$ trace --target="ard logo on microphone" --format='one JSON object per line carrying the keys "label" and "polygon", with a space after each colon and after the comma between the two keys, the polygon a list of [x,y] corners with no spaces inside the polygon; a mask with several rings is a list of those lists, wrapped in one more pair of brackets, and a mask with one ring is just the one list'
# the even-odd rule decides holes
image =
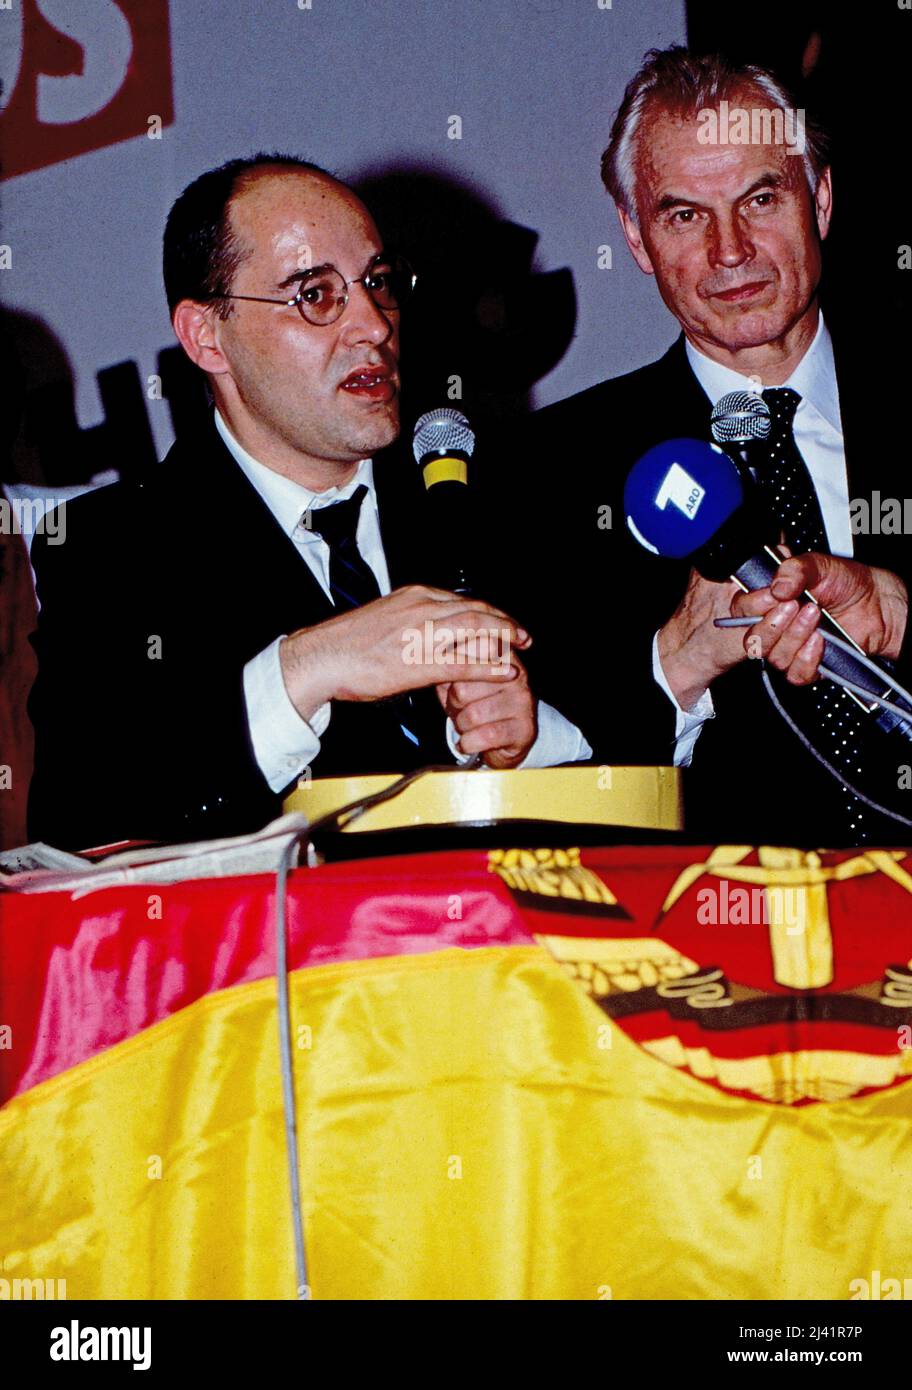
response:
{"label": "ard logo on microphone", "polygon": [[656,504],[659,509],[664,511],[669,501],[691,521],[695,516],[705,495],[705,489],[701,486],[677,463],[673,463],[664,477],[656,497]]}

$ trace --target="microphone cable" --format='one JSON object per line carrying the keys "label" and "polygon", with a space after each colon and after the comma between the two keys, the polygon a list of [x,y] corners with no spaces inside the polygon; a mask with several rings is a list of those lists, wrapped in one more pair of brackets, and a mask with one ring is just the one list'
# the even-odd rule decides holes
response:
{"label": "microphone cable", "polygon": [[[862,792],[829,762],[802,730],[785,708],[773,687],[765,661],[761,665],[761,675],[767,694],[776,710],[804,747],[822,767],[844,786],[860,801],[871,809],[911,829],[912,819],[882,805]],[[912,721],[912,710],[904,710],[896,704],[870,692],[834,672],[821,663],[819,669],[826,677],[845,689],[873,701],[908,724]],[[912,703],[912,696],[894,677],[848,643],[833,634],[823,633],[824,640],[842,648],[882,679],[901,697]],[[758,617],[714,619],[714,625],[722,628],[749,627],[763,620]]]}
{"label": "microphone cable", "polygon": [[315,832],[332,829],[342,830],[372,807],[396,797],[419,778],[431,772],[473,771],[482,766],[482,754],[476,754],[467,762],[457,765],[428,765],[404,774],[380,791],[348,803],[337,810],[321,817],[311,825],[301,827],[284,847],[276,874],[275,909],[276,972],[278,999],[278,1018],[284,1124],[292,1215],[297,1300],[311,1299],[308,1273],[300,1181],[300,1152],[295,1091],[290,996],[290,973],[288,963],[288,876],[305,836],[308,866],[316,866],[319,862],[312,838]]}

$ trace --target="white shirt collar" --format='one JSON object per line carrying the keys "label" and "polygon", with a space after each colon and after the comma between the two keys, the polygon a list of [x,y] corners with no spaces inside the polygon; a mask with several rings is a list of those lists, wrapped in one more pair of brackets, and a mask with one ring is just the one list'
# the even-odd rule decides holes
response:
{"label": "white shirt collar", "polygon": [[305,512],[323,507],[350,497],[359,485],[364,484],[375,507],[376,497],[371,459],[361,460],[352,479],[341,488],[332,487],[318,494],[255,460],[232,435],[217,408],[214,413],[215,427],[232,456],[276,518],[286,535],[291,537],[298,527]]}
{"label": "white shirt collar", "polygon": [[[806,403],[813,406],[832,428],[841,433],[841,419],[832,343],[829,332],[820,313],[817,331],[813,341],[789,378],[783,385],[794,389],[802,398],[802,406]],[[712,360],[685,339],[685,347],[690,366],[709,399],[714,403],[727,393],[736,390],[743,390],[747,377]]]}

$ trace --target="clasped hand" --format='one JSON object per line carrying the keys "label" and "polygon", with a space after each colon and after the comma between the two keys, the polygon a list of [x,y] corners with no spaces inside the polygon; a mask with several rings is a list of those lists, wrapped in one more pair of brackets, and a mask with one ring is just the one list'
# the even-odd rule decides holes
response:
{"label": "clasped hand", "polygon": [[524,759],[536,738],[535,704],[523,666],[515,653],[531,645],[531,637],[504,612],[482,601],[423,586],[409,586],[285,638],[280,649],[283,676],[288,694],[302,718],[309,719],[321,705],[331,700],[370,701],[433,685],[459,736],[462,753],[482,754],[489,767],[514,767]]}

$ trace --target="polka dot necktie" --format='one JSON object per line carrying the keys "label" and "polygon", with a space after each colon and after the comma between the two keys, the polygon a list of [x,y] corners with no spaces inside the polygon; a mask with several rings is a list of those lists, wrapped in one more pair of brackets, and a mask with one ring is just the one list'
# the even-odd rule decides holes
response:
{"label": "polka dot necktie", "polygon": [[[794,439],[793,422],[801,397],[791,388],[767,388],[761,393],[771,412],[771,430],[768,439],[757,450],[756,480],[769,509],[782,526],[785,542],[793,553],[830,553],[821,508],[811,477]],[[869,733],[869,721],[846,691],[825,679],[799,691],[788,685],[783,676],[773,670],[769,671],[780,697],[796,716],[795,698],[813,710],[811,739],[830,764],[857,785],[862,772],[861,742]],[[870,837],[868,826],[874,814],[844,785],[840,786],[838,818],[845,834],[855,844],[865,843]]]}
{"label": "polka dot necktie", "polygon": [[796,445],[793,432],[793,422],[801,397],[791,388],[768,388],[761,393],[770,410],[771,430],[766,443],[766,458],[756,477],[769,508],[782,525],[786,543],[795,554],[812,551],[829,553],[821,508],[806,464]]}

